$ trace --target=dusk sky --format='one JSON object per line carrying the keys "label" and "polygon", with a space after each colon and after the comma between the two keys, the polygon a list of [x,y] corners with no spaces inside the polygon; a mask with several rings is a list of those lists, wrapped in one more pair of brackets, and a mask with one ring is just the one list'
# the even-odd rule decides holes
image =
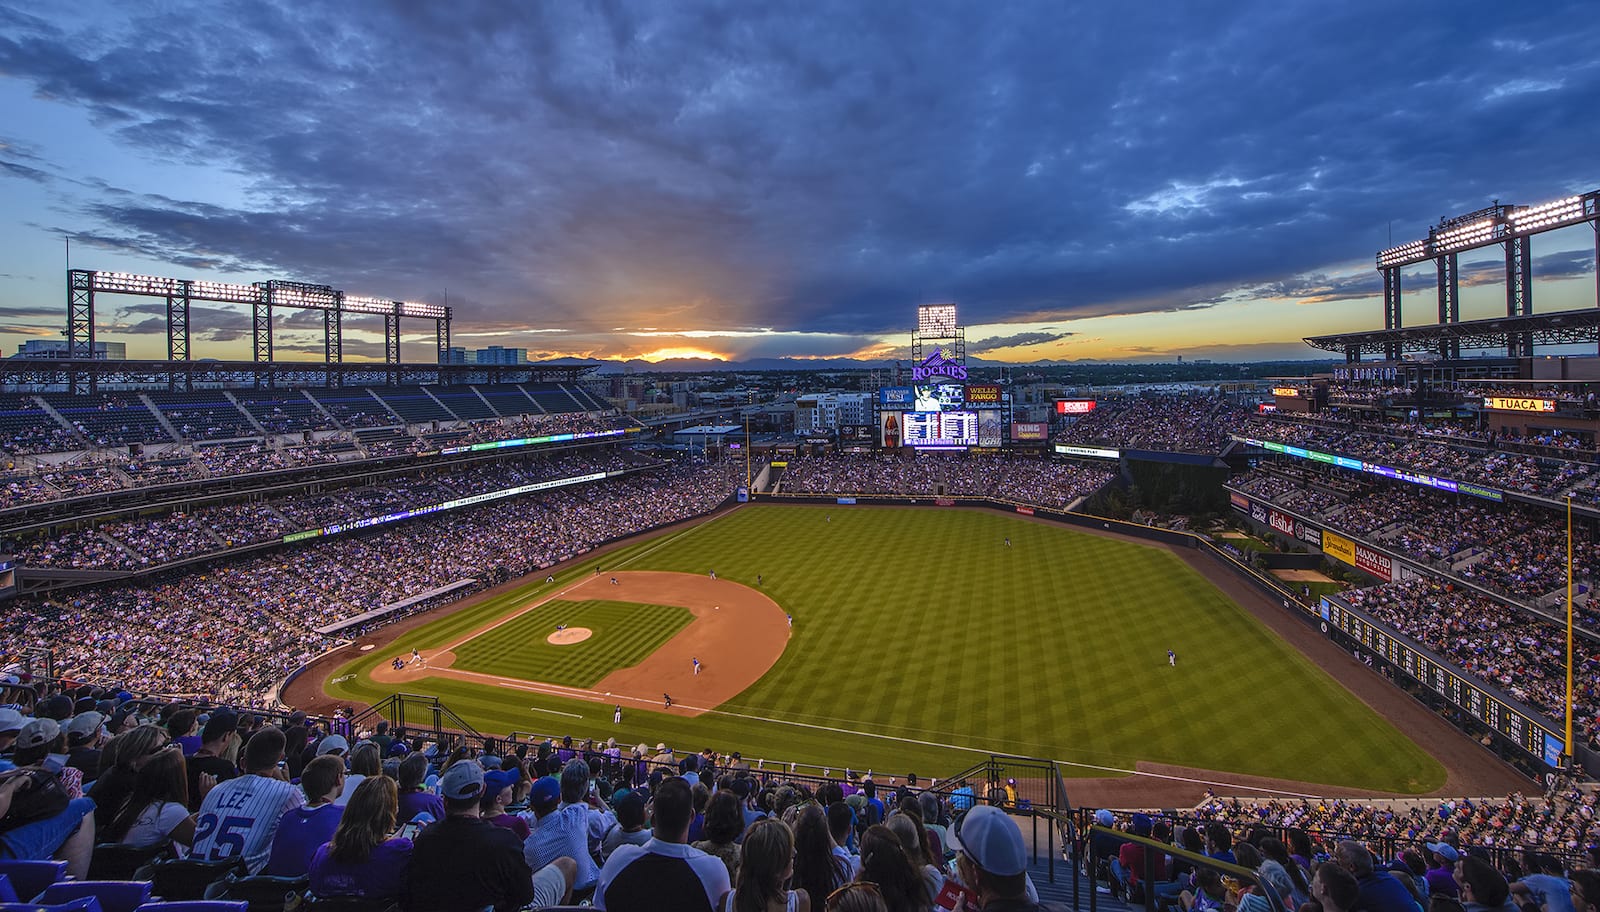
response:
{"label": "dusk sky", "polygon": [[[903,357],[918,303],[957,302],[972,354],[995,360],[1326,357],[1301,343],[1303,335],[1382,327],[1376,250],[1425,236],[1430,224],[1492,203],[1535,204],[1600,187],[1600,19],[1594,3],[1009,2],[861,0],[837,3],[427,2],[0,3],[0,343],[8,355],[26,338],[62,338],[67,236],[73,267],[241,282],[291,278],[373,296],[451,304],[456,345],[524,347],[538,357]],[[1595,306],[1594,230],[1584,225],[1534,239],[1536,311]],[[157,298],[100,297],[98,338],[128,342],[130,357],[165,357],[164,303]],[[250,313],[209,305],[195,309],[194,356],[249,359]],[[1503,267],[1495,249],[1464,255],[1464,319],[1504,313]],[[279,312],[278,347],[284,358],[321,357],[320,314]],[[1432,267],[1406,274],[1407,323],[1433,322]],[[347,322],[347,358],[382,358],[381,324]],[[432,324],[415,323],[405,359],[431,359]]]}

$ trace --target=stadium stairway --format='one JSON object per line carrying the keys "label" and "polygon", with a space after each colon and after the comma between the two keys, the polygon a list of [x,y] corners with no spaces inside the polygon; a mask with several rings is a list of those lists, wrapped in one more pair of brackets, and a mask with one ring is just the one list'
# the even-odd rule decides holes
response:
{"label": "stadium stairway", "polygon": [[1056,883],[1051,883],[1049,879],[1049,858],[1037,857],[1032,859],[1027,870],[1041,901],[1054,904],[1060,908],[1074,910],[1078,912],[1089,912],[1092,901],[1096,912],[1145,912],[1142,905],[1130,905],[1104,891],[1090,897],[1096,890],[1087,877],[1081,878],[1079,885],[1079,901],[1075,906],[1073,899],[1072,862],[1058,858],[1055,865]]}

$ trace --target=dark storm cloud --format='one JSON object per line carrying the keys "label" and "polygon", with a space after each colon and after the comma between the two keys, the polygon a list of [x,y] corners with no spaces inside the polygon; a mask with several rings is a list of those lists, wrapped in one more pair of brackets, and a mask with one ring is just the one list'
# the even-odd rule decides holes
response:
{"label": "dark storm cloud", "polygon": [[1006,348],[1039,345],[1062,340],[1077,334],[1073,332],[1026,332],[1005,336],[985,338],[968,343],[968,350],[977,355]]}
{"label": "dark storm cloud", "polygon": [[[90,241],[195,269],[258,270],[376,295],[437,300],[447,286],[472,303],[458,307],[462,330],[524,327],[807,330],[855,336],[904,331],[916,302],[957,300],[965,322],[1052,322],[1090,314],[1204,308],[1234,293],[1369,257],[1395,233],[1419,237],[1440,213],[1477,209],[1493,197],[1527,203],[1600,184],[1588,133],[1600,68],[1577,66],[1600,33],[1587,3],[1553,2],[1520,9],[1452,8],[1447,21],[1398,15],[1387,3],[1100,5],[840,2],[776,8],[728,3],[619,3],[223,3],[175,8],[123,5],[46,17],[0,8],[0,71],[47,97],[82,107],[100,127],[150,158],[207,165],[246,176],[249,201],[228,207],[118,192],[77,199]],[[1372,292],[1369,275],[1316,292],[1304,297]],[[1538,136],[1538,154],[1521,156],[1493,137]],[[31,181],[49,167],[11,159],[5,171]]]}

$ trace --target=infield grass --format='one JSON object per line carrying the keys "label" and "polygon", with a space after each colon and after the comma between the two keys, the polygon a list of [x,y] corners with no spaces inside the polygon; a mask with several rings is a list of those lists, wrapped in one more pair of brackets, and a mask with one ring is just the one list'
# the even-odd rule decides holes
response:
{"label": "infield grass", "polygon": [[[747,757],[940,776],[968,767],[992,751],[1082,763],[1067,774],[1103,775],[1142,760],[1374,790],[1420,793],[1442,786],[1446,773],[1433,758],[1167,550],[1101,537],[985,510],[752,505],[689,529],[594,558],[560,574],[555,587],[538,580],[401,636],[390,649],[432,648],[502,615],[592,569],[680,571],[757,584],[794,617],[793,636],[782,658],[762,679],[714,712],[690,719],[630,708],[621,726],[611,726],[609,705],[503,690],[451,679],[424,678],[405,685],[408,692],[434,694],[483,732],[530,731],[743,751]],[[544,667],[508,653],[504,663],[474,658],[475,670],[550,680]],[[359,676],[328,687],[334,696],[376,703],[393,690]],[[338,674],[367,671],[391,652],[347,664]],[[1167,666],[1167,649],[1178,653],[1177,668]],[[649,638],[669,622],[651,620]]]}
{"label": "infield grass", "polygon": [[[515,618],[457,647],[453,668],[588,689],[612,671],[638,664],[694,619],[688,608],[595,600],[579,601],[556,600]],[[547,641],[559,624],[591,629],[591,638],[574,644],[556,645]]]}

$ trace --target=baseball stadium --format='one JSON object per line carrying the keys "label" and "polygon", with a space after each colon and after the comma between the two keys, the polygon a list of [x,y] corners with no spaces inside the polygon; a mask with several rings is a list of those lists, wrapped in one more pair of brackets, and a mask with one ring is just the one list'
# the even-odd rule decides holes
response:
{"label": "baseball stadium", "polygon": [[[847,825],[880,794],[908,800],[930,824],[984,802],[1028,833],[1028,877],[1040,897],[1079,907],[1154,902],[1103,837],[1209,866],[1218,856],[1171,843],[1187,828],[1213,841],[1255,834],[1330,850],[1355,837],[1380,858],[1477,850],[1504,868],[1527,852],[1576,870],[1596,838],[1594,774],[1600,773],[1600,618],[1588,603],[1600,518],[1600,371],[1593,357],[1535,357],[1545,345],[1600,344],[1600,310],[1534,313],[1523,296],[1535,234],[1595,220],[1599,191],[1549,204],[1461,216],[1493,228],[1462,235],[1447,218],[1423,240],[1377,253],[1386,291],[1384,328],[1305,340],[1345,361],[1307,376],[1091,391],[1025,381],[970,363],[956,305],[915,307],[910,367],[862,373],[859,391],[743,398],[646,413],[632,407],[635,378],[576,365],[451,363],[451,307],[355,296],[331,286],[272,280],[244,285],[86,269],[69,270],[66,356],[0,361],[0,443],[8,457],[0,657],[15,760],[154,738],[204,745],[276,743],[285,780],[316,781],[312,763],[333,752],[357,774],[453,798],[463,762],[540,822],[541,786],[576,762],[612,796],[671,791],[685,774],[775,816],[803,801],[850,803]],[[189,872],[253,909],[271,906],[196,859],[129,855],[103,845],[84,855],[77,881],[146,881],[145,894],[184,899]],[[166,300],[167,361],[95,359],[97,306],[127,296]],[[1485,245],[1508,249],[1507,317],[1463,322],[1450,307],[1457,253]],[[254,309],[253,361],[191,360],[190,311],[212,303]],[[309,313],[323,325],[322,361],[275,359],[273,310]],[[1440,322],[1403,325],[1398,270],[1438,262]],[[385,320],[385,361],[344,361],[341,321],[375,315]],[[401,361],[401,321],[431,322],[438,361]],[[1284,909],[1285,892],[1257,866],[1224,869]],[[569,857],[563,898],[585,893]]]}

